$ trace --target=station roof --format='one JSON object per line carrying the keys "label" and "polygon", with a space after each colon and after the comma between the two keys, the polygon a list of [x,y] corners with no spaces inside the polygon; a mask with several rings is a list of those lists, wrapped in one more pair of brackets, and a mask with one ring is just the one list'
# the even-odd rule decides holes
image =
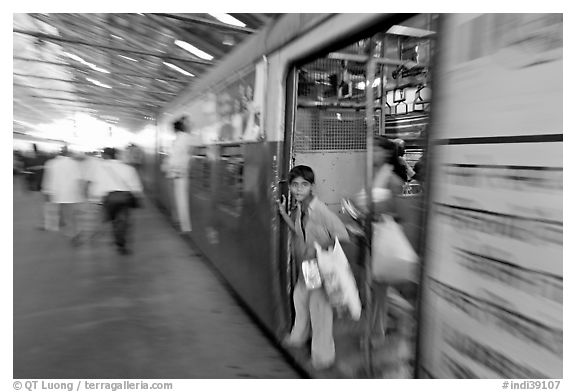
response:
{"label": "station roof", "polygon": [[[137,130],[155,121],[157,114],[165,104],[175,99],[181,91],[190,87],[239,44],[282,14],[184,14],[180,13],[132,14],[93,13],[89,14],[13,14],[13,115],[15,131],[70,117],[77,113],[84,113],[130,130]],[[221,15],[232,16],[237,21],[226,21]],[[200,50],[196,52],[190,45]]]}

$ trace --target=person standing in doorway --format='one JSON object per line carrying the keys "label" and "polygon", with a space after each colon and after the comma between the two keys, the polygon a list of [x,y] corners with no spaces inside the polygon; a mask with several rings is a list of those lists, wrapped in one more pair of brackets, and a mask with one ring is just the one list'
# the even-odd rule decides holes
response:
{"label": "person standing in doorway", "polygon": [[335,360],[335,348],[332,329],[333,319],[333,312],[323,287],[311,289],[306,286],[302,268],[303,261],[317,258],[314,244],[317,243],[324,249],[334,246],[336,237],[341,242],[349,242],[349,235],[344,225],[336,215],[321,201],[314,194],[315,175],[310,167],[303,165],[297,165],[289,172],[289,183],[290,191],[297,204],[296,210],[290,218],[286,211],[285,200],[279,204],[279,211],[291,230],[291,251],[293,259],[297,264],[299,273],[293,296],[294,305],[296,313],[294,325],[290,334],[284,339],[284,344],[297,347],[304,345],[310,335],[312,339],[311,352],[313,366],[317,369],[325,369],[331,366]]}
{"label": "person standing in doorway", "polygon": [[184,116],[172,124],[175,135],[171,150],[167,158],[162,165],[167,177],[174,179],[174,195],[180,231],[184,233],[192,231],[189,210],[189,167],[190,149],[193,145],[193,139],[189,132],[192,125],[189,121],[188,117]]}

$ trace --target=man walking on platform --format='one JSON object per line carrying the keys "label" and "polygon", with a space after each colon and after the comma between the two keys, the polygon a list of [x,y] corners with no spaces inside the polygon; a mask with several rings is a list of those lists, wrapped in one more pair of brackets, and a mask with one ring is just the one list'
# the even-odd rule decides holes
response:
{"label": "man walking on platform", "polygon": [[58,156],[46,162],[44,169],[44,173],[41,188],[49,203],[52,203],[57,208],[52,217],[53,222],[48,222],[50,229],[58,231],[60,226],[60,217],[62,217],[65,235],[71,239],[73,245],[78,245],[79,241],[79,234],[77,220],[78,209],[80,204],[83,200],[82,187],[82,175],[79,164],[76,160],[72,158],[66,146],[64,146]]}
{"label": "man walking on platform", "polygon": [[116,159],[116,150],[113,148],[105,148],[102,156],[104,159],[92,173],[92,178],[87,179],[91,182],[91,192],[102,197],[103,205],[105,211],[106,221],[112,221],[114,240],[118,253],[125,255],[132,253],[128,246],[128,236],[130,228],[130,212],[136,205],[141,196],[143,189],[138,174],[134,168]]}

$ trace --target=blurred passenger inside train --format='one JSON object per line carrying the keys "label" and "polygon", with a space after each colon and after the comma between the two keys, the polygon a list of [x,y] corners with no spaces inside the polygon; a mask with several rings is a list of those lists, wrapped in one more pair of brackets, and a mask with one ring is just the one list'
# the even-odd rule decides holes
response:
{"label": "blurred passenger inside train", "polygon": [[47,230],[58,231],[63,225],[65,235],[71,240],[72,245],[77,246],[80,240],[79,236],[78,215],[80,206],[83,201],[83,178],[80,165],[78,161],[72,157],[66,145],[61,150],[59,155],[54,158],[47,161],[44,168],[44,173],[42,183],[42,190],[48,203],[45,215],[45,224]]}
{"label": "blurred passenger inside train", "polygon": [[398,138],[393,140],[397,147],[397,151],[398,159],[403,167],[405,168],[405,173],[402,177],[405,181],[409,181],[413,177],[415,173],[413,169],[407,162],[405,158],[405,140]]}
{"label": "blurred passenger inside train", "polygon": [[299,165],[291,169],[288,177],[290,191],[296,202],[296,209],[290,217],[286,212],[286,202],[285,197],[279,205],[279,210],[282,216],[291,229],[291,251],[293,259],[298,267],[298,278],[293,297],[296,315],[294,325],[291,332],[284,340],[285,345],[296,347],[303,346],[311,336],[312,341],[311,348],[312,363],[315,368],[322,369],[332,366],[335,360],[335,347],[332,330],[333,318],[333,312],[325,291],[320,287],[311,289],[307,287],[302,269],[303,261],[316,259],[315,241],[324,249],[334,246],[336,237],[342,242],[350,241],[345,226],[334,213],[329,210],[327,206],[314,195],[315,174],[309,166]]}
{"label": "blurred passenger inside train", "polygon": [[[375,138],[373,152],[373,172],[372,195],[375,216],[385,213],[394,217],[397,221],[402,219],[402,215],[398,213],[399,198],[403,193],[403,189],[406,179],[406,169],[399,158],[399,152],[397,144],[385,137],[381,136]],[[365,212],[367,211],[367,198],[364,190],[360,190],[356,195],[353,200],[356,207]]]}
{"label": "blurred passenger inside train", "polygon": [[[403,189],[406,179],[406,164],[401,159],[399,147],[404,145],[379,136],[374,142],[374,180],[373,185],[374,189],[387,189],[389,193],[386,199],[374,201],[375,220],[379,220],[383,213],[390,216],[402,227],[410,212],[402,197]],[[389,326],[388,317],[388,306],[391,296],[398,298],[401,302],[406,303],[395,288],[374,276],[372,284],[373,311],[371,319],[372,329],[371,344],[376,347],[382,346],[386,339],[386,330]],[[402,283],[397,286],[404,292],[406,284]],[[381,241],[386,239],[373,238],[373,241]]]}
{"label": "blurred passenger inside train", "polygon": [[162,168],[165,173],[167,178],[172,178],[174,181],[174,196],[177,212],[177,217],[181,232],[185,233],[192,231],[189,212],[189,199],[188,195],[190,150],[195,142],[189,131],[193,125],[187,116],[183,116],[172,124],[175,135],[173,143],[168,156],[162,164]]}
{"label": "blurred passenger inside train", "polygon": [[142,197],[143,189],[138,174],[134,168],[117,159],[117,151],[113,148],[105,148],[102,154],[103,161],[96,165],[96,169],[91,172],[91,195],[102,200],[106,220],[112,223],[114,243],[119,254],[126,255],[131,254],[132,250],[129,245],[130,239],[130,227],[131,209],[137,206]]}
{"label": "blurred passenger inside train", "polygon": [[425,155],[422,155],[419,160],[418,160],[414,166],[414,170],[415,174],[411,179],[417,182],[421,185],[423,185],[425,180],[425,171],[426,159]]}
{"label": "blurred passenger inside train", "polygon": [[[374,139],[373,158],[373,189],[372,193],[374,209],[373,219],[377,221],[381,219],[383,214],[392,217],[401,226],[409,214],[408,207],[402,198],[406,175],[406,169],[399,158],[398,144],[381,136]],[[380,281],[377,277],[373,277],[372,285],[373,311],[370,319],[372,334],[370,344],[375,347],[381,347],[385,342],[386,331],[388,323],[388,302],[391,294],[398,298],[398,291],[386,282]],[[367,203],[365,191],[360,191],[353,200],[355,206],[366,214],[367,208]],[[383,240],[374,238],[373,241]]]}

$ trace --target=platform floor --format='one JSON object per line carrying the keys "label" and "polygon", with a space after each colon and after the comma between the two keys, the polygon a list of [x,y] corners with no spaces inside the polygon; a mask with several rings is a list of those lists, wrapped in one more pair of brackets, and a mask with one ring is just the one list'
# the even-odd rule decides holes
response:
{"label": "platform floor", "polygon": [[17,379],[68,378],[139,378],[143,379],[236,378],[299,378],[298,374],[285,358],[242,309],[212,270],[175,231],[150,202],[135,212],[133,222],[135,227],[134,254],[127,256],[117,255],[107,235],[90,244],[73,247],[61,233],[38,230],[42,219],[42,199],[39,193],[23,193],[17,186],[14,192],[13,255],[14,307],[14,358],[13,377]]}

